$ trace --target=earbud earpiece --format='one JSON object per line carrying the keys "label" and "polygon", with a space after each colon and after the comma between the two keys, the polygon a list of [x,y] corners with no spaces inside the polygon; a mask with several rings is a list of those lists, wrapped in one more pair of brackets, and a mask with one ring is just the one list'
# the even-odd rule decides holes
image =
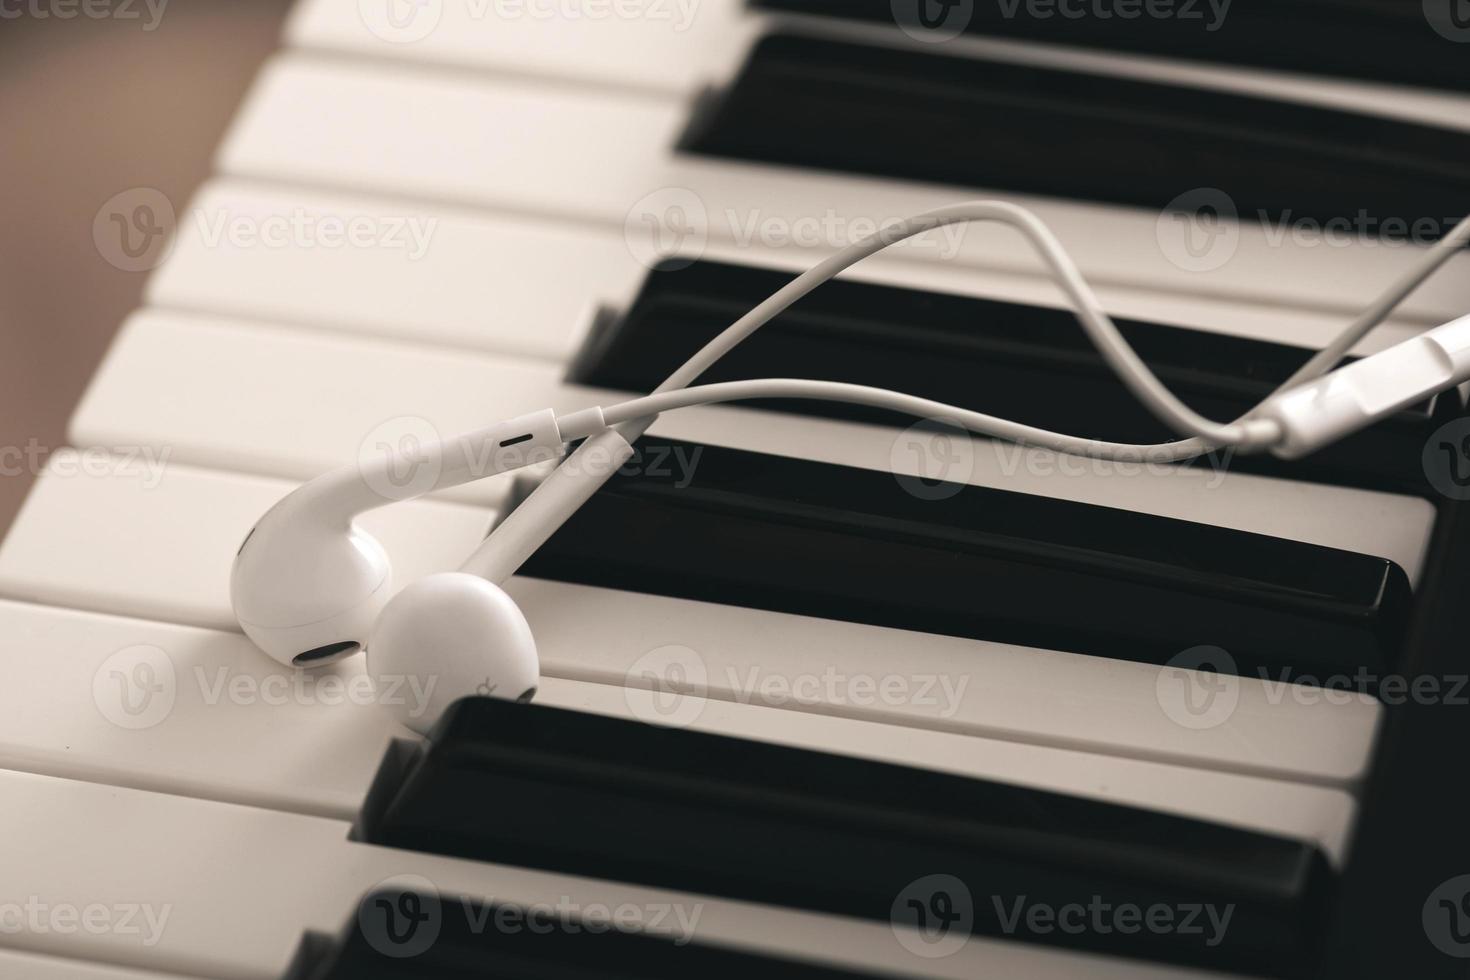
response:
{"label": "earbud earpiece", "polygon": [[253,528],[236,555],[231,576],[231,602],[243,630],[256,645],[281,664],[299,667],[321,666],[355,653],[365,644],[391,589],[391,566],[381,544],[346,518],[314,507],[304,487],[276,504]]}
{"label": "earbud earpiece", "polygon": [[[385,681],[393,681],[398,694],[388,706],[405,726],[426,735],[451,703],[473,694],[511,700],[530,700],[539,681],[539,662],[532,630],[516,603],[498,586],[470,573],[452,572],[428,576],[404,588],[382,610],[367,645],[367,672],[386,691]],[[417,683],[402,683],[409,677]]]}
{"label": "earbud earpiece", "polygon": [[266,653],[282,664],[298,667],[321,666],[354,653],[365,645],[392,588],[391,564],[380,544],[353,522],[357,515],[402,499],[451,487],[556,457],[564,443],[552,410],[542,410],[441,442],[420,446],[412,461],[414,472],[430,473],[432,479],[403,493],[396,473],[404,461],[393,453],[325,474],[290,493],[267,512],[245,538],[234,560],[231,577],[231,602],[243,630]]}

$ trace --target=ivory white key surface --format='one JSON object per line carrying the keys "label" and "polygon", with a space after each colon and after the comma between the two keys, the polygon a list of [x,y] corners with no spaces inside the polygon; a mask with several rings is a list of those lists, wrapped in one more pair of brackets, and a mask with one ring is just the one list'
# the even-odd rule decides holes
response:
{"label": "ivory white key surface", "polygon": [[[682,644],[707,657],[717,685],[735,668],[742,679],[755,664],[779,678],[801,663],[803,673],[822,672],[828,664],[852,671],[874,672],[902,648],[904,671],[969,682],[954,719],[922,706],[890,707],[882,720],[1024,741],[1252,772],[1267,772],[1328,783],[1348,783],[1361,773],[1376,712],[1369,705],[1304,706],[1291,690],[1244,683],[1238,713],[1212,731],[1175,731],[1158,691],[1174,677],[1147,668],[1087,657],[718,606],[543,583],[520,583],[551,672],[619,683],[642,654],[668,644]],[[124,477],[42,478],[0,552],[0,595],[144,618],[191,622],[230,632],[237,627],[228,600],[228,570],[239,536],[218,534],[213,527],[248,528],[283,486],[270,481],[173,467],[161,495],[140,494]],[[379,512],[402,523],[375,526],[395,560],[397,582],[448,567],[479,538],[481,511],[447,504],[398,505]],[[322,809],[343,802],[329,780],[303,809]],[[598,614],[567,617],[557,595],[575,596]],[[877,717],[836,697],[823,710]],[[278,795],[301,799],[299,786],[281,788]],[[174,515],[209,515],[181,523],[168,519]],[[201,655],[190,648],[178,658],[186,664]]]}
{"label": "ivory white key surface", "polygon": [[[415,738],[393,721],[385,699],[403,699],[414,712],[436,677],[385,677],[372,670],[371,657],[354,657],[328,670],[295,675],[270,661],[239,634],[0,601],[0,620],[9,638],[0,660],[11,682],[0,693],[0,767],[352,821],[392,738]],[[919,711],[866,711],[838,702],[824,707],[828,714],[689,696],[674,717],[657,710],[644,689],[624,690],[622,675],[600,684],[555,677],[565,660],[554,632],[538,703],[655,722],[677,721],[694,729],[950,772],[1166,811],[1319,842],[1334,861],[1341,859],[1354,806],[1339,790],[1109,755],[1105,738],[1068,748],[975,737],[958,724],[951,732],[925,728]],[[1322,729],[1355,737],[1350,718],[1315,712]],[[792,668],[768,658],[760,666],[767,677]],[[549,616],[527,609],[538,633],[549,629]],[[864,670],[869,664],[846,661],[839,670]],[[766,627],[788,629],[781,617],[772,617]],[[1251,725],[1241,724],[1234,734],[1250,738]],[[969,676],[978,685],[991,681],[983,676]]]}
{"label": "ivory white key surface", "polygon": [[87,962],[61,957],[11,951],[0,949],[0,976],[14,980],[207,980],[202,977],[191,977],[172,972],[166,973],[155,970],[138,970],[94,962]]}
{"label": "ivory white key surface", "polygon": [[[70,438],[81,446],[145,445],[168,448],[173,460],[305,481],[344,463],[380,454],[380,443],[397,446],[401,431],[426,440],[444,438],[549,406],[564,412],[626,397],[611,392],[560,385],[562,369],[544,360],[510,356],[477,356],[435,347],[306,332],[290,327],[222,320],[206,315],[146,311],[134,314],[121,329],[108,356],[73,415]],[[509,486],[509,476],[469,484],[452,492],[453,498],[499,504]]]}
{"label": "ivory white key surface", "polygon": [[390,0],[371,0],[354,6],[331,2],[298,4],[287,28],[287,41],[382,58],[441,61],[489,71],[545,73],[597,84],[682,92],[723,69],[730,70],[766,20],[730,0],[625,0],[621,4],[550,3],[545,0],[455,0],[403,6],[390,20]]}
{"label": "ivory white key surface", "polygon": [[[73,417],[71,439],[81,446],[147,445],[182,462],[305,479],[348,461],[401,428],[428,437],[452,435],[544,407],[565,411],[622,400],[626,395],[559,383],[560,369],[544,361],[449,351],[180,314],[145,312],[131,318]],[[651,431],[667,436],[910,475],[944,476],[950,480],[1064,498],[1256,532],[1390,558],[1417,581],[1435,515],[1429,501],[1406,496],[1193,467],[1135,468],[1065,457],[982,440],[959,444],[959,455],[943,474],[929,472],[919,452],[930,437],[882,427],[781,415],[724,405],[667,413]],[[456,490],[454,498],[501,504],[510,478],[501,476]]]}
{"label": "ivory white key surface", "polygon": [[[638,255],[621,228],[294,188],[268,187],[222,178],[209,183],[182,213],[176,245],[149,282],[148,299],[154,306],[235,316],[567,362],[581,345],[595,308],[625,310],[649,271],[647,257]],[[1098,295],[1115,316],[1159,320],[1203,330],[1316,348],[1324,346],[1347,322],[1343,315],[1254,304],[1201,295],[1171,295],[1121,286],[1101,286]],[[1055,307],[1062,305],[1057,286],[1043,276],[1005,273],[946,262],[911,263],[882,252],[844,273],[844,279]],[[816,260],[811,250],[710,241],[700,251],[706,259],[799,272]],[[1420,327],[1391,320],[1359,343],[1355,353],[1370,354],[1413,335]],[[324,244],[322,230],[330,222],[361,223],[359,243]]]}
{"label": "ivory white key surface", "polygon": [[442,914],[463,914],[458,896],[540,907],[581,909],[631,907],[645,923],[662,914],[662,932],[790,956],[811,957],[887,974],[944,978],[1023,976],[1040,980],[1070,980],[1080,975],[1107,980],[1204,980],[1209,974],[1125,960],[1059,952],[1035,946],[971,937],[956,955],[926,960],[905,951],[888,925],[351,843],[346,822],[29,774],[0,772],[0,855],[9,891],[49,908],[103,906],[117,919],[134,910],[134,929],[63,935],[46,926],[0,937],[6,950],[83,957],[148,970],[171,971],[228,980],[279,980],[305,931],[335,935],[355,912],[362,896],[381,883],[410,876],[443,895]]}
{"label": "ivory white key surface", "polygon": [[1060,45],[963,36],[947,39],[943,45],[906,37],[891,25],[753,13],[739,0],[639,0],[589,15],[591,7],[538,0],[475,0],[417,5],[390,23],[380,2],[354,6],[327,0],[302,0],[287,28],[287,42],[303,47],[367,56],[450,64],[492,72],[519,72],[578,81],[684,93],[725,81],[747,54],[755,36],[785,24],[799,25],[805,33],[913,49],[935,56],[971,56],[1127,76],[1173,85],[1191,85],[1464,126],[1470,98],[1457,94],[1256,68],[1237,68],[1130,53],[1118,54]]}
{"label": "ivory white key surface", "polygon": [[545,673],[615,685],[668,687],[708,695],[712,700],[874,720],[899,725],[1179,763],[1344,785],[1364,776],[1380,711],[1376,700],[1242,677],[1216,710],[1195,718],[1185,710],[1181,685],[1194,673],[1137,663],[551,581],[517,577],[507,587],[532,623]]}
{"label": "ivory white key surface", "polygon": [[[308,322],[331,329],[413,338],[427,343],[488,349],[517,354],[564,359],[581,339],[579,328],[595,302],[625,303],[640,284],[642,271],[619,231],[498,215],[494,216],[361,196],[318,194],[218,181],[206,187],[181,214],[177,243],[148,286],[150,303],[181,308],[213,310],[288,322]],[[333,222],[360,228],[359,239],[329,244]]]}
{"label": "ivory white key surface", "polygon": [[[673,153],[691,110],[685,99],[639,96],[519,78],[480,78],[395,65],[361,65],[288,53],[264,68],[218,156],[221,170],[235,175],[596,221],[639,234],[645,251],[709,240],[810,242],[813,249],[836,247],[881,223],[955,201],[996,195],[981,190],[872,179]],[[998,195],[1032,207],[1072,252],[1086,275],[1103,283],[1351,314],[1362,308],[1414,260],[1419,250],[1412,247],[1297,245],[1290,234],[1278,240],[1258,226],[1241,225],[1228,261],[1208,274],[1188,270],[1172,222],[1151,211],[1005,194]],[[914,261],[949,260],[999,271],[1034,272],[1040,265],[1016,231],[984,226],[897,246],[895,254]],[[1443,322],[1463,313],[1470,256],[1458,256],[1403,306],[1403,318],[1425,323]],[[666,220],[676,207],[687,221],[675,228]]]}
{"label": "ivory white key surface", "polygon": [[[203,470],[170,462],[155,470],[117,455],[91,453],[91,464],[77,464],[74,454],[63,452],[52,456],[0,547],[0,596],[226,629],[236,625],[227,600],[231,561],[246,533],[269,507],[293,488],[293,483]],[[456,568],[483,537],[493,515],[481,508],[436,501],[412,501],[364,514],[361,525],[380,539],[393,562],[396,588],[429,573]]]}
{"label": "ivory white key surface", "polygon": [[290,671],[270,659],[241,634],[154,621],[0,600],[0,667],[11,681],[0,689],[0,767],[349,820],[353,819],[393,737],[416,738],[392,719],[384,700],[402,698],[411,711],[424,703],[425,689],[394,677],[374,686],[361,656],[312,671]]}

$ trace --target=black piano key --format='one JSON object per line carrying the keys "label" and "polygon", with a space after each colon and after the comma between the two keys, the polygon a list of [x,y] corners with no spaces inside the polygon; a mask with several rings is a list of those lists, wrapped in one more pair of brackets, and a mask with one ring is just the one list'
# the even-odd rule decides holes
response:
{"label": "black piano key", "polygon": [[875,975],[820,967],[789,960],[720,948],[700,943],[697,931],[698,909],[683,910],[686,924],[694,923],[693,935],[685,932],[674,912],[661,924],[668,934],[634,932],[610,923],[611,910],[485,904],[454,896],[404,888],[382,888],[365,896],[339,939],[310,936],[288,980],[560,980],[682,980],[706,977],[783,980],[873,980]]}
{"label": "black piano key", "polygon": [[[756,0],[753,5],[773,10],[916,27],[920,37],[935,37],[933,30],[983,37],[1002,37],[1288,71],[1448,89],[1470,89],[1470,72],[1461,46],[1433,28],[1425,4],[1400,0],[1232,0],[1221,17],[1207,0],[1170,4],[1171,17],[1151,17],[1144,11],[1133,17],[1064,16],[1064,10],[1093,10],[1092,3],[1042,4],[1055,12],[1049,17],[1030,16],[1028,0],[931,5],[940,13],[930,20],[931,32],[917,18],[921,0]],[[1437,9],[1451,36],[1470,37],[1470,17],[1451,20],[1456,11],[1454,0],[1444,0]]]}
{"label": "black piano key", "polygon": [[636,461],[616,475],[521,568],[523,575],[834,619],[1162,664],[1189,648],[1209,644],[1229,651],[1242,674],[1379,677],[1394,659],[1411,599],[1407,577],[1396,564],[1380,558],[1182,520],[966,484],[904,487],[892,474],[757,453],[644,438]]}
{"label": "black piano key", "polygon": [[[910,900],[972,933],[1140,957],[1281,975],[1295,974],[1314,954],[1335,879],[1320,850],[1308,843],[1137,809],[958,776],[531,705],[471,697],[455,705],[406,772],[389,766],[357,828],[370,843],[879,920],[916,921]],[[1058,930],[1028,910],[1080,907],[1200,910],[1196,923],[1208,923],[1208,908],[1231,918],[1225,930]]]}
{"label": "black piano key", "polygon": [[[680,147],[688,152],[766,163],[1164,209],[1182,194],[1206,187],[1225,191],[1242,220],[1281,223],[1342,221],[1369,234],[1397,231],[1423,240],[1444,234],[1470,201],[1470,132],[1276,100],[1085,73],[779,33],[760,40],[733,85],[712,95],[697,114]],[[1385,223],[1390,219],[1406,222],[1401,230]]]}
{"label": "black piano key", "polygon": [[[1068,310],[837,280],[806,296],[727,354],[698,380],[702,383],[769,377],[813,378],[890,388],[1074,435],[1105,440],[1149,444],[1179,438],[1138,403],[1108,367]],[[689,264],[681,260],[654,269],[626,314],[601,316],[572,367],[571,379],[589,385],[647,393],[721,330],[793,278],[786,272],[706,261]],[[1171,390],[1206,417],[1231,421],[1258,403],[1312,356],[1308,349],[1125,319],[1118,327]],[[1425,495],[1432,493],[1423,470],[1422,451],[1433,432],[1460,410],[1457,393],[1440,395],[1303,460],[1286,463],[1269,455],[1211,454],[1196,465]],[[811,415],[907,426],[912,421],[875,409],[823,401],[734,403]]]}

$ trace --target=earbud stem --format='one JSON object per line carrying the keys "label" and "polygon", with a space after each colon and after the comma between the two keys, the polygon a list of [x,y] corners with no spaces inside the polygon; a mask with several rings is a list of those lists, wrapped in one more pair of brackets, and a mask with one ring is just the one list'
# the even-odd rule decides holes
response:
{"label": "earbud stem", "polygon": [[[420,445],[410,453],[389,453],[363,460],[321,476],[297,490],[298,503],[316,508],[326,519],[348,524],[358,514],[405,499],[424,495],[560,457],[565,449],[554,411],[547,409],[512,419],[442,441]],[[432,474],[432,480],[401,479],[403,472]]]}
{"label": "earbud stem", "polygon": [[491,534],[461,567],[461,571],[479,576],[497,584],[503,583],[616,472],[635,454],[632,444],[616,429],[607,429],[589,438],[496,527]]}

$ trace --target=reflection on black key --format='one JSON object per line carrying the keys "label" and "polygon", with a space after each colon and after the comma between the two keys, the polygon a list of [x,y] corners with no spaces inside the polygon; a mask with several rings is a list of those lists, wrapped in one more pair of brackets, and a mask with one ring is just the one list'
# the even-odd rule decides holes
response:
{"label": "reflection on black key", "polygon": [[1391,561],[1273,537],[1082,503],[969,485],[924,483],[879,472],[769,455],[644,438],[638,462],[613,478],[530,559],[520,573],[535,577],[1160,664],[1199,645],[1228,650],[1242,673],[1381,676],[1395,656],[1411,599],[1405,573]]}
{"label": "reflection on black key", "polygon": [[1165,209],[1186,193],[1209,187],[1225,191],[1242,219],[1294,225],[1302,220],[1346,222],[1345,230],[1424,240],[1442,235],[1470,201],[1470,132],[1260,98],[1069,71],[779,34],[760,40],[736,81],[700,112],[682,147],[691,152],[767,163]]}
{"label": "reflection on black key", "polygon": [[[1279,975],[1298,972],[1318,941],[1320,918],[1336,883],[1320,851],[1309,844],[1168,815],[957,776],[561,710],[474,697],[461,702],[441,722],[428,748],[402,772],[386,767],[358,829],[370,843],[922,926],[929,942],[970,933]],[[1119,910],[1155,910],[1156,923],[1169,916],[1171,927],[1117,929]]]}
{"label": "reflection on black key", "polygon": [[[1453,36],[1470,39],[1470,16],[1459,16],[1453,0],[1432,5],[1394,0],[1188,0],[1163,5],[1166,16],[1150,16],[1145,5],[1103,3],[1100,8],[1114,16],[1096,16],[1096,0],[982,0],[973,4],[942,0],[753,0],[757,6],[807,14],[848,18],[907,27],[924,40],[968,33],[977,36],[1006,37],[1231,64],[1450,89],[1470,89],[1470,76],[1462,49],[1450,41]],[[1437,32],[1428,18],[1437,16],[1445,33]],[[933,11],[927,20],[918,19],[922,5]],[[1032,16],[1031,10],[1051,11],[1050,16]]]}
{"label": "reflection on black key", "polygon": [[758,980],[872,980],[872,975],[818,967],[772,957],[737,952],[702,944],[697,933],[698,907],[671,910],[638,906],[606,907],[489,905],[407,886],[382,888],[364,896],[340,941],[314,936],[305,943],[298,967],[288,980],[655,980],[684,980],[707,977]]}
{"label": "reflection on black key", "polygon": [[[704,383],[764,377],[812,378],[885,387],[1082,437],[1149,444],[1178,438],[1146,411],[1107,366],[1070,311],[839,280],[811,293],[735,348],[699,379]],[[711,262],[675,261],[653,271],[626,315],[601,317],[573,368],[572,380],[588,385],[648,392],[716,334],[790,280],[789,273]],[[1206,417],[1230,421],[1258,403],[1312,356],[1306,349],[1151,323],[1119,321],[1121,331],[1173,392]],[[1196,463],[1295,478],[1428,495],[1421,454],[1432,433],[1458,411],[1458,394],[1450,393],[1433,399],[1301,461],[1286,463],[1265,454],[1250,457],[1216,454]],[[909,421],[878,410],[830,402],[796,401],[761,406],[800,413],[908,426]]]}

